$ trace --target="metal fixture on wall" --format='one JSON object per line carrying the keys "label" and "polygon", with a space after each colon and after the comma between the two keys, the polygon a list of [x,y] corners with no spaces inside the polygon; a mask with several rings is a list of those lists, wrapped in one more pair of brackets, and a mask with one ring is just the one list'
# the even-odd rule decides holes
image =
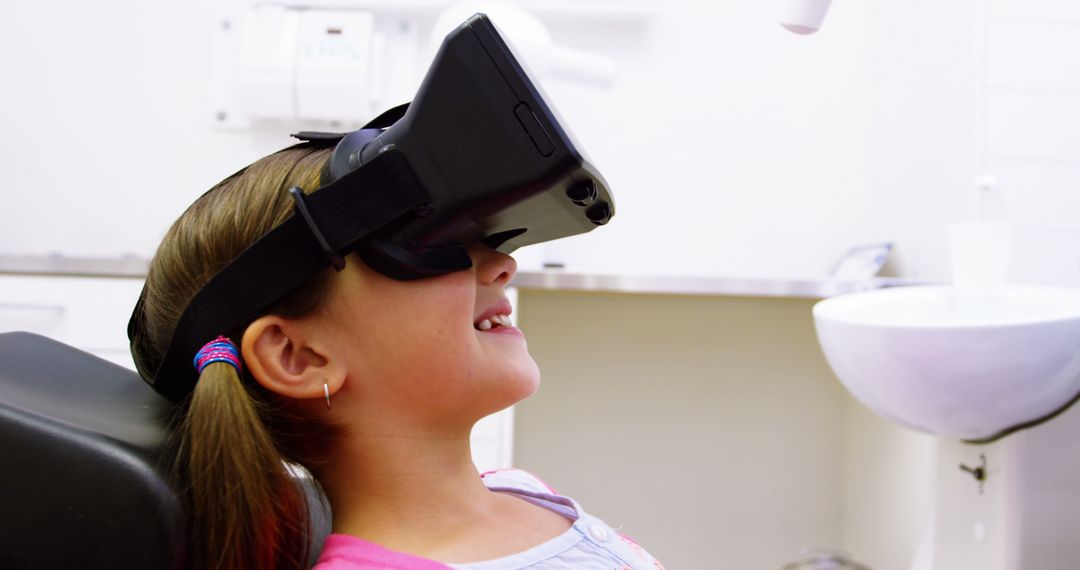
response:
{"label": "metal fixture on wall", "polygon": [[980,454],[980,465],[976,467],[971,467],[965,464],[960,464],[959,468],[963,471],[970,473],[979,484],[979,494],[982,495],[984,490],[984,486],[987,475],[987,462],[985,454]]}

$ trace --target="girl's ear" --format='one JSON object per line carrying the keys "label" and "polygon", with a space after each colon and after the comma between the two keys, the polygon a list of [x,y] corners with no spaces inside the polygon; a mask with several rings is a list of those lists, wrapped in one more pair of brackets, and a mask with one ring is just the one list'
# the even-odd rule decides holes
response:
{"label": "girl's ear", "polygon": [[345,378],[345,370],[342,362],[320,346],[317,338],[309,334],[311,330],[298,321],[274,315],[267,315],[257,319],[248,326],[243,335],[241,346],[242,355],[249,372],[261,386],[277,394],[294,399],[324,398],[323,383],[327,384],[332,394],[340,388]]}

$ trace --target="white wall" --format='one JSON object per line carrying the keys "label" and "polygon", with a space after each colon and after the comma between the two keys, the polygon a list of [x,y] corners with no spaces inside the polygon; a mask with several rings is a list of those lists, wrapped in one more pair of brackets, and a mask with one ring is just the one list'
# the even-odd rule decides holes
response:
{"label": "white wall", "polygon": [[[945,225],[974,215],[972,179],[985,171],[1000,176],[1009,218],[1018,223],[1013,275],[1016,280],[1080,285],[1080,227],[1072,214],[1080,205],[1080,116],[1072,103],[1080,82],[1075,60],[1080,12],[1069,2],[1000,0],[836,2],[820,34],[802,38],[777,26],[778,2],[704,2],[686,0],[657,3],[652,19],[579,20],[545,16],[559,42],[613,57],[622,69],[614,87],[602,90],[548,80],[546,90],[615,189],[619,211],[613,224],[599,232],[547,245],[544,256],[573,270],[636,273],[777,276],[822,276],[849,245],[884,240],[896,241],[894,268],[902,275],[926,279],[949,278]],[[0,66],[7,87],[0,101],[0,157],[10,200],[0,211],[0,253],[62,252],[74,255],[150,254],[167,225],[203,190],[252,159],[291,143],[286,127],[239,131],[213,129],[209,97],[212,36],[242,1],[151,4],[126,0],[90,3],[55,1],[12,4],[0,22]],[[434,12],[418,22],[424,38]]]}
{"label": "white wall", "polygon": [[[626,64],[617,92],[570,104],[577,131],[599,127],[582,135],[589,142],[607,132],[616,143],[589,146],[619,192],[620,217],[605,231],[553,243],[548,247],[571,266],[585,265],[606,270],[718,275],[821,276],[850,245],[881,241],[896,241],[895,268],[902,275],[926,279],[948,279],[945,224],[969,216],[975,171],[975,1],[917,2],[836,2],[819,34],[804,38],[787,33],[776,24],[779,2],[665,2],[663,12],[640,41],[628,42],[601,35],[595,41]],[[624,117],[609,116],[607,109],[619,110]]]}
{"label": "white wall", "polygon": [[[777,26],[778,2],[705,2],[685,0],[656,3],[655,19],[580,20],[547,17],[558,42],[612,56],[622,68],[617,84],[608,91],[548,81],[546,90],[615,189],[619,211],[614,223],[600,232],[551,244],[544,255],[575,270],[712,275],[823,276],[848,246],[880,240],[895,240],[898,272],[919,278],[945,278],[944,223],[964,216],[974,168],[974,2],[837,2],[817,36],[796,37]],[[224,13],[241,2],[164,4],[110,0],[91,4],[56,1],[12,4],[0,24],[0,64],[7,85],[0,111],[6,134],[0,141],[0,161],[15,204],[0,211],[0,251],[20,253],[59,251],[75,255],[149,254],[163,230],[196,195],[249,160],[290,143],[288,129],[241,132],[214,130],[208,100],[211,39]]]}
{"label": "white wall", "polygon": [[41,253],[58,251],[73,255],[110,256],[128,253],[150,255],[165,229],[191,201],[217,181],[257,157],[290,143],[286,133],[267,135],[210,131],[207,105],[210,37],[215,22],[210,0],[175,3],[153,3],[124,0],[89,2],[55,1],[10,3],[0,21],[0,63],[5,85],[0,114],[6,133],[0,139],[0,157],[9,202],[0,211],[0,251],[7,253]]}
{"label": "white wall", "polygon": [[572,268],[616,272],[770,276],[823,275],[847,246],[880,238],[870,230],[865,119],[866,101],[857,76],[866,47],[864,2],[853,2],[834,12],[823,34],[812,37],[794,36],[777,25],[778,2],[692,2],[665,2],[658,18],[633,36],[616,26],[593,28],[589,34],[565,32],[565,38],[586,37],[597,51],[616,57],[623,69],[617,86],[611,94],[553,85],[548,89],[616,190],[618,215],[604,231],[549,244],[549,256]]}
{"label": "white wall", "polygon": [[1013,278],[1026,281],[1080,286],[1080,224],[1075,213],[1080,212],[1080,111],[1075,103],[1080,84],[1080,64],[1075,56],[1080,50],[1080,6],[1072,2],[1052,1],[985,0],[979,19],[982,49],[986,56],[980,79],[980,139],[985,141],[980,150],[980,169],[999,175],[1009,216],[1016,224]]}

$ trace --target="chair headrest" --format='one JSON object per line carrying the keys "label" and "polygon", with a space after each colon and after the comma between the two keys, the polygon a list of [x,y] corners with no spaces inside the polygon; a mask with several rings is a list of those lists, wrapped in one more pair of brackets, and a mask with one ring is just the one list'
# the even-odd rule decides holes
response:
{"label": "chair headrest", "polygon": [[4,462],[0,486],[0,504],[5,515],[0,518],[0,568],[70,568],[77,567],[163,569],[180,568],[184,563],[186,509],[170,482],[168,458],[162,457],[173,406],[147,386],[134,372],[48,338],[28,333],[0,333],[0,457]]}

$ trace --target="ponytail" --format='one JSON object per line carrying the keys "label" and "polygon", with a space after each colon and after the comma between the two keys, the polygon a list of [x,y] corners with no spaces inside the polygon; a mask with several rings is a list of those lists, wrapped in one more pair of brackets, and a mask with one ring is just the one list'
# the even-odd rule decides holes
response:
{"label": "ponytail", "polygon": [[[190,510],[189,533],[192,538],[191,566],[200,570],[268,570],[307,568],[310,548],[307,496],[283,460],[298,463],[314,473],[322,462],[336,433],[335,428],[251,382],[243,382],[234,367],[215,361],[205,366],[190,398],[185,403],[172,430],[176,477],[185,491]],[[167,231],[148,269],[140,326],[130,331],[133,357],[141,370],[158,370],[184,308],[213,275],[263,235],[293,215],[294,203],[287,190],[295,185],[310,193],[318,187],[321,172],[334,149],[319,145],[299,144],[256,161],[199,197]],[[299,318],[317,311],[328,288],[329,272],[323,271],[266,309],[267,313]],[[235,339],[242,329],[228,331]]]}
{"label": "ponytail", "polygon": [[195,387],[182,429],[182,457],[185,457],[192,515],[193,562],[195,568],[213,570],[269,570],[306,568],[308,559],[308,511],[304,494],[290,475],[283,459],[261,417],[268,413],[265,405],[251,395],[231,365],[215,361],[204,369]]}

